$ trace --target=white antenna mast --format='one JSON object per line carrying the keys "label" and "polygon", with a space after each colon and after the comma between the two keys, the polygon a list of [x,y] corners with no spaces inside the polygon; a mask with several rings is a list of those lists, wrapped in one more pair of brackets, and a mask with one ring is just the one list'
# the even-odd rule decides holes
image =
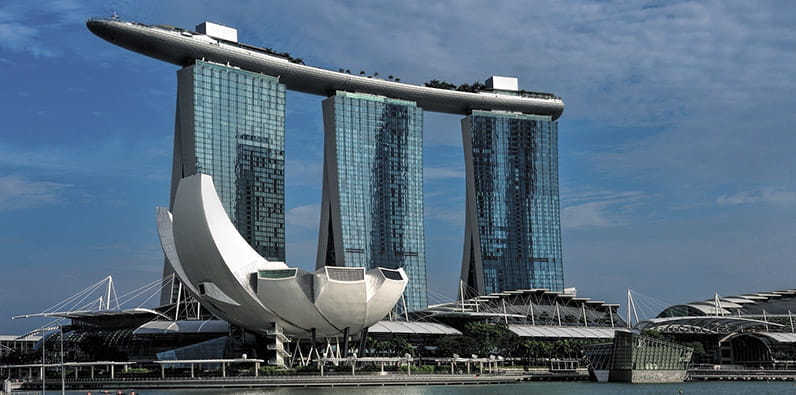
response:
{"label": "white antenna mast", "polygon": [[179,320],[179,315],[180,307],[182,292],[182,282],[179,282],[178,289],[177,299],[175,307],[176,308],[175,315],[175,321]]}
{"label": "white antenna mast", "polygon": [[460,290],[461,306],[462,311],[464,311],[464,284],[463,280],[460,279]]}
{"label": "white antenna mast", "polygon": [[715,292],[714,295],[714,304],[716,316],[724,316],[724,314],[723,310],[719,296],[717,292]]}
{"label": "white antenna mast", "polygon": [[630,329],[632,328],[631,319],[631,309],[636,321],[637,326],[639,322],[639,319],[633,297],[630,289],[627,289],[627,328]]}
{"label": "white antenna mast", "polygon": [[105,304],[105,308],[106,310],[110,310],[111,293],[112,291],[113,283],[112,276],[109,275],[106,279],[107,281],[107,290]]}
{"label": "white antenna mast", "polygon": [[631,294],[630,289],[627,289],[626,304],[626,320],[627,328],[630,329],[632,325],[631,324],[631,317],[630,313],[632,301],[632,297]]}

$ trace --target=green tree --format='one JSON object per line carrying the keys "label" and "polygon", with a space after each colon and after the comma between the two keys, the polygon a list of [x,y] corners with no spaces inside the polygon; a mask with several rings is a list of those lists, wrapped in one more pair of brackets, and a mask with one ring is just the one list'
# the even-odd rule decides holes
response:
{"label": "green tree", "polygon": [[482,356],[499,353],[499,346],[502,342],[507,330],[505,326],[492,324],[481,322],[471,322],[465,325],[464,331],[464,335],[475,339],[473,350],[470,352]]}
{"label": "green tree", "polygon": [[396,337],[392,339],[392,349],[395,355],[402,356],[408,353],[408,354],[415,355],[414,345],[413,347],[405,338],[401,337]]}
{"label": "green tree", "polygon": [[657,339],[664,340],[664,335],[659,332],[652,329],[642,329],[640,333],[642,336],[646,336],[651,337]]}
{"label": "green tree", "polygon": [[462,335],[460,336],[444,336],[437,340],[436,344],[437,348],[436,356],[445,357],[449,357],[455,354],[462,356],[468,356],[476,352],[473,350],[475,350],[477,342],[474,338],[466,335]]}
{"label": "green tree", "polygon": [[389,340],[383,340],[377,341],[370,337],[369,336],[367,343],[371,348],[376,356],[402,356],[407,353],[414,355],[415,353],[415,347],[403,337],[395,337]]}

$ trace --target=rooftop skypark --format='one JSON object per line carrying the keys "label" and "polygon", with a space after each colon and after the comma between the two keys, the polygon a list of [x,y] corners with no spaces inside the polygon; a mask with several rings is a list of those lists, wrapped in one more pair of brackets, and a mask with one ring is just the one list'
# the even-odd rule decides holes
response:
{"label": "rooftop skypark", "polygon": [[228,27],[234,34],[227,32],[196,32],[164,25],[148,25],[111,19],[92,19],[87,22],[88,28],[97,35],[110,42],[133,51],[180,66],[191,65],[198,59],[226,64],[246,70],[277,76],[287,89],[324,96],[331,96],[337,91],[357,92],[384,96],[414,102],[426,111],[467,115],[474,110],[496,110],[538,115],[550,115],[554,121],[563,113],[564,101],[554,95],[525,92],[515,87],[512,91],[505,91],[483,89],[451,90],[368,77],[304,65],[302,59],[293,57],[288,54],[237,42],[237,31]]}

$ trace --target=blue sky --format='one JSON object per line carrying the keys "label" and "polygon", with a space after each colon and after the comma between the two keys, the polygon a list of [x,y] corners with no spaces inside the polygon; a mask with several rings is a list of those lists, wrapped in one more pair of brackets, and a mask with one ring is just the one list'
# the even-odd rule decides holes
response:
{"label": "blue sky", "polygon": [[[85,18],[118,13],[123,19],[191,28],[205,19],[237,27],[241,42],[287,51],[318,67],[392,74],[411,84],[436,79],[469,83],[494,75],[517,75],[522,89],[553,92],[564,98],[567,106],[558,126],[565,282],[587,297],[623,303],[626,287],[671,304],[729,294],[795,287],[796,219],[796,154],[796,76],[796,4],[788,1],[620,2],[315,1],[295,0],[287,2],[135,1],[3,2],[0,10],[0,333],[19,333],[44,322],[7,319],[12,315],[40,311],[111,273],[121,293],[158,278],[163,260],[156,234],[155,206],[167,206],[177,68],[106,43],[85,29]],[[463,235],[464,177],[459,116],[425,113],[425,200],[428,274],[433,303],[455,295]],[[322,136],[320,97],[289,92],[287,106],[287,263],[308,269],[314,266],[321,182]]]}

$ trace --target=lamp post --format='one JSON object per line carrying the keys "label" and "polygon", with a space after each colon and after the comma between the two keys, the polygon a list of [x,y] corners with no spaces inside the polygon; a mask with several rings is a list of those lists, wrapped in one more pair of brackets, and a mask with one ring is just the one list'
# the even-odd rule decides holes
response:
{"label": "lamp post", "polygon": [[60,325],[59,329],[60,329],[60,359],[61,381],[61,395],[65,395],[65,381],[64,360],[63,337],[64,337],[63,326],[64,325]]}
{"label": "lamp post", "polygon": [[459,357],[459,355],[457,354],[453,354],[451,361],[451,375],[455,374],[454,373],[454,366],[456,361]]}
{"label": "lamp post", "polygon": [[42,394],[46,394],[46,383],[45,385],[46,377],[45,353],[46,345],[46,338],[43,332],[42,334],[42,366],[41,370],[42,390]]}

